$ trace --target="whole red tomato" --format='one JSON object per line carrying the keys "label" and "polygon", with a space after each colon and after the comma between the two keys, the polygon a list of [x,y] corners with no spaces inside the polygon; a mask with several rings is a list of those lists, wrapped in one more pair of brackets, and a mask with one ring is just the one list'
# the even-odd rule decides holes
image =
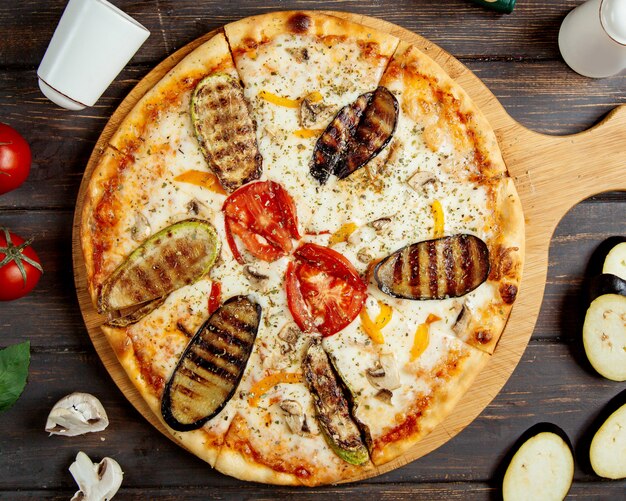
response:
{"label": "whole red tomato", "polygon": [[4,194],[17,188],[26,180],[29,174],[31,163],[31,153],[29,145],[23,137],[14,129],[6,124],[0,123],[0,194]]}
{"label": "whole red tomato", "polygon": [[39,280],[43,272],[39,259],[35,251],[29,246],[33,239],[26,241],[0,226],[0,301],[9,301],[22,297],[32,290]]}

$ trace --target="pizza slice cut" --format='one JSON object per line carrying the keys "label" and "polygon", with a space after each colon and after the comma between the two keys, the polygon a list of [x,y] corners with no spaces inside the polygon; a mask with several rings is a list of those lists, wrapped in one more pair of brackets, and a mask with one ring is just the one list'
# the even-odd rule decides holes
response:
{"label": "pizza slice cut", "polygon": [[[519,289],[524,255],[524,224],[521,204],[500,152],[495,135],[485,118],[458,84],[434,62],[415,47],[401,41],[379,84],[390,90],[397,99],[400,110],[397,127],[386,157],[368,174],[385,190],[390,183],[401,183],[409,206],[420,207],[420,217],[408,217],[402,211],[390,216],[389,235],[397,247],[383,250],[379,242],[374,242],[372,256],[376,259],[384,258],[406,246],[441,238],[466,235],[480,239],[488,248],[488,270],[483,284],[467,293],[450,295],[455,307],[454,333],[463,341],[488,353],[493,353]],[[429,245],[433,254],[420,259],[425,266],[422,274],[417,270],[419,253],[406,253],[406,257],[415,257],[415,263],[397,267],[396,281],[403,281],[416,288],[421,280],[423,287],[446,291],[456,289],[454,281],[465,280],[476,272],[470,259],[464,260],[452,252],[435,252],[435,243]]]}
{"label": "pizza slice cut", "polygon": [[[332,445],[320,419],[311,388],[307,381],[307,367],[305,359],[314,342],[319,347],[319,336],[303,332],[283,315],[275,315],[265,321],[270,327],[261,333],[236,396],[238,403],[238,411],[224,439],[215,466],[221,472],[245,480],[287,485],[316,485],[337,482],[353,476],[368,466],[352,464],[341,458]],[[356,462],[371,464],[366,454]]]}
{"label": "pizza slice cut", "polygon": [[364,94],[375,91],[385,68],[398,43],[398,39],[391,35],[335,17],[313,12],[279,12],[247,18],[225,26],[225,33],[257,127],[259,149],[264,161],[264,176],[281,183],[293,197],[298,210],[301,228],[307,233],[334,231],[341,226],[343,216],[337,212],[337,204],[343,204],[346,194],[333,182],[323,185],[310,173],[310,165],[316,142],[340,110]]}
{"label": "pizza slice cut", "polygon": [[459,340],[451,331],[451,326],[447,323],[445,313],[453,305],[440,302],[432,308],[399,309],[397,300],[389,300],[384,294],[372,292],[356,325],[324,340],[324,346],[335,364],[337,371],[346,382],[353,401],[353,412],[368,437],[371,459],[378,466],[397,457],[427,435],[447,416],[470,386],[489,359],[489,355]]}
{"label": "pizza slice cut", "polygon": [[[95,168],[88,187],[81,222],[81,241],[87,269],[88,287],[95,304],[105,281],[149,238],[175,223],[186,220],[198,220],[212,228],[219,243],[225,241],[224,218],[221,209],[227,194],[212,164],[208,163],[193,125],[190,108],[194,92],[199,83],[211,75],[224,75],[239,81],[225,36],[221,32],[193,50],[140,99],[118,128]],[[164,387],[191,338],[209,315],[209,301],[215,284],[222,284],[223,299],[250,292],[243,269],[234,269],[229,257],[214,264],[212,275],[183,286],[152,304],[128,325],[121,325],[109,318],[102,329],[129,378],[157,417],[162,422],[161,403]],[[176,440],[210,464],[214,464],[224,436],[235,414],[232,401],[216,417],[197,430],[187,432],[169,431]],[[168,264],[162,277],[164,281],[170,280],[180,262],[172,255],[162,256]],[[150,282],[138,275],[144,282],[144,288],[150,288]],[[220,255],[229,254],[225,248]]]}

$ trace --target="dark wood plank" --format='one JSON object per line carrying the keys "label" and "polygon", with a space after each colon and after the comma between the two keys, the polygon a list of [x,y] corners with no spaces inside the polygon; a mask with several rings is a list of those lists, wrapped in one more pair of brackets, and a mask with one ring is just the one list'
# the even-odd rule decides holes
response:
{"label": "dark wood plank", "polygon": [[[499,488],[483,483],[471,482],[461,483],[422,483],[418,485],[406,484],[364,484],[312,489],[305,491],[297,491],[297,500],[329,498],[339,501],[351,501],[355,499],[375,499],[383,501],[393,501],[401,499],[432,501],[498,499]],[[237,500],[250,497],[249,490],[244,487],[221,487],[218,492],[204,488],[138,488],[132,489],[121,487],[118,498],[130,501],[143,501],[147,499],[160,501],[199,500]],[[620,499],[623,493],[623,487],[617,483],[599,482],[574,483],[568,495],[568,499],[580,499],[613,500]],[[75,491],[29,491],[24,491],[7,493],[13,501],[58,500],[67,500]],[[279,499],[294,499],[294,490],[287,488],[274,488],[258,485],[253,499],[271,501]]]}
{"label": "dark wood plank", "polygon": [[[80,354],[61,350],[43,351],[34,349],[29,382],[23,395],[14,407],[2,416],[3,431],[2,452],[0,456],[0,490],[30,489],[36,476],[38,485],[56,489],[69,489],[73,487],[71,477],[65,472],[78,450],[83,450],[95,459],[108,455],[115,458],[125,470],[125,487],[132,488],[148,486],[180,487],[237,487],[250,492],[259,492],[257,485],[241,483],[212,470],[204,463],[187,453],[154,430],[130,405],[109,379],[100,362],[92,351]],[[597,412],[624,387],[591,374],[572,357],[570,347],[561,343],[533,342],[528,348],[519,366],[503,390],[477,420],[457,437],[436,451],[406,466],[364,483],[485,482],[498,485],[497,472],[500,462],[520,435],[533,424],[548,420],[562,427],[577,446]],[[58,398],[73,391],[92,392],[101,399],[111,419],[110,427],[102,433],[73,437],[47,436],[43,429],[47,413]],[[595,476],[583,467],[579,459],[575,479],[586,482],[596,480]],[[617,483],[626,488],[626,480]]]}
{"label": "dark wood plank", "polygon": [[[21,132],[31,145],[33,161],[30,177],[20,189],[0,197],[0,208],[73,208],[84,168],[99,135],[113,111],[130,90],[152,67],[145,66],[127,68],[94,107],[80,112],[69,112],[59,108],[47,100],[39,91],[34,70],[17,70],[0,72],[0,117]],[[467,64],[484,81],[513,117],[526,126],[541,132],[560,134],[579,132],[593,125],[605,114],[619,104],[626,103],[626,75],[600,80],[585,79],[568,70],[562,62],[494,62],[472,61]]]}
{"label": "dark wood plank", "polygon": [[[539,0],[528,0],[518,3],[512,15],[503,15],[481,8],[465,0],[448,0],[444,2],[432,2],[428,0],[396,0],[393,5],[383,2],[351,0],[335,1],[300,0],[288,3],[251,0],[235,4],[214,0],[202,2],[182,2],[178,0],[159,0],[148,5],[136,0],[118,0],[116,4],[148,28],[152,33],[151,37],[134,58],[133,62],[158,62],[174,50],[204,33],[239,18],[275,10],[296,9],[328,9],[349,11],[382,18],[423,35],[458,57],[523,58],[546,58],[557,59],[559,55],[556,41],[559,25],[565,14],[580,2],[573,0],[546,2]],[[0,65],[35,68],[39,64],[65,5],[65,0],[53,0],[46,2],[35,0],[5,0],[0,5],[0,36],[3,41],[3,49],[0,53]]]}

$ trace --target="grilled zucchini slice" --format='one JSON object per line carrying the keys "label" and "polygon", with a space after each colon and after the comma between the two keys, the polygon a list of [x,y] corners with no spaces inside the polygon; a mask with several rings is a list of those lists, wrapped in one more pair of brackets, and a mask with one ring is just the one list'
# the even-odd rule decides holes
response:
{"label": "grilled zucchini slice", "polygon": [[226,191],[231,192],[250,181],[260,178],[262,170],[262,158],[258,149],[256,137],[256,126],[250,114],[243,92],[242,86],[236,78],[226,73],[214,73],[201,80],[195,88],[191,102],[191,118],[201,150],[211,168]]}
{"label": "grilled zucchini slice", "polygon": [[220,242],[213,226],[208,222],[196,219],[188,219],[174,224],[153,235],[128,256],[126,260],[105,280],[100,289],[97,301],[98,311],[102,313],[125,309],[144,304],[165,296],[177,289],[195,282],[203,277],[212,267],[219,253]]}
{"label": "grilled zucchini slice", "polygon": [[368,450],[361,436],[359,428],[351,416],[349,403],[343,392],[341,384],[328,356],[324,350],[320,338],[315,337],[308,348],[303,361],[304,376],[313,398],[316,414],[322,433],[332,450],[343,460],[354,465],[362,465],[369,460]]}

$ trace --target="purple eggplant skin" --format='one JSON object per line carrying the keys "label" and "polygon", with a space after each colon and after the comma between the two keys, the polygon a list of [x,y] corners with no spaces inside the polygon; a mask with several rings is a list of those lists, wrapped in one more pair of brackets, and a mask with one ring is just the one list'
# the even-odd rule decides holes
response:
{"label": "purple eggplant skin", "polygon": [[626,242],[626,236],[616,235],[608,238],[601,242],[593,252],[589,260],[585,273],[585,277],[593,277],[602,274],[603,266],[608,253],[616,246],[621,243]]}
{"label": "purple eggplant skin", "polygon": [[349,141],[356,129],[363,114],[371,99],[373,92],[369,92],[361,95],[353,102],[343,107],[337,114],[317,141],[315,147],[313,155],[313,160],[310,169],[312,176],[322,184],[325,184],[344,154]]}
{"label": "purple eggplant skin", "polygon": [[486,244],[476,236],[468,234],[457,234],[450,236],[411,244],[396,251],[379,262],[374,269],[374,277],[379,288],[384,293],[394,297],[415,300],[429,300],[463,296],[475,289],[488,278],[490,267],[489,252]]}
{"label": "purple eggplant skin", "polygon": [[612,274],[601,274],[592,278],[589,284],[588,294],[589,296],[589,303],[593,302],[599,296],[607,294],[616,294],[626,296],[626,280]]}
{"label": "purple eggplant skin", "polygon": [[262,313],[261,306],[245,296],[235,296],[223,303],[198,330],[186,347],[165,387],[161,404],[161,413],[166,424],[171,428],[178,431],[188,431],[198,429],[222,410],[235,393],[244,371],[255,341]]}
{"label": "purple eggplant skin", "polygon": [[339,179],[344,179],[374,158],[382,151],[392,138],[397,125],[398,115],[398,103],[394,95],[384,87],[378,87],[372,96],[353,135],[348,142],[345,154],[334,168],[334,173]]}
{"label": "purple eggplant skin", "polygon": [[314,151],[310,171],[312,176],[322,184],[326,183],[332,173],[342,180],[363,166],[380,153],[390,141],[396,129],[399,109],[397,100],[389,90],[384,87],[378,87],[375,91],[362,94],[352,103],[342,108],[328,126],[317,142]]}

